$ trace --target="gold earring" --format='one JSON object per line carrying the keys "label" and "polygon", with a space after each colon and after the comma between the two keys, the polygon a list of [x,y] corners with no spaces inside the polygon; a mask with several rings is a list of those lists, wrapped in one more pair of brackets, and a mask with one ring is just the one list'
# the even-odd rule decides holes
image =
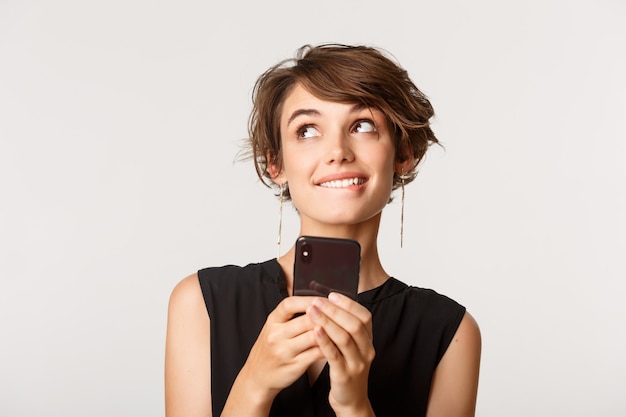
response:
{"label": "gold earring", "polygon": [[286,185],[286,183],[280,185],[279,206],[279,225],[278,229],[277,248],[277,259],[280,258],[280,251],[282,235],[282,215],[283,209],[284,193]]}
{"label": "gold earring", "polygon": [[401,184],[401,212],[400,239],[400,246],[402,249],[403,245],[403,232],[404,218],[405,196],[405,179],[406,177],[404,172],[404,168],[402,168],[401,175],[400,174]]}

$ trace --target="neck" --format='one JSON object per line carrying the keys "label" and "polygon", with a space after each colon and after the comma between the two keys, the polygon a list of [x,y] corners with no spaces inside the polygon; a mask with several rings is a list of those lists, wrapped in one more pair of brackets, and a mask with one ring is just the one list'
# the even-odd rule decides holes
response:
{"label": "neck", "polygon": [[[338,225],[314,224],[303,219],[301,223],[300,236],[305,235],[352,239],[358,241],[361,246],[361,259],[358,292],[366,291],[381,285],[390,277],[384,270],[380,261],[377,246],[378,227],[380,223],[381,213],[362,223],[354,225]],[[293,265],[295,253],[295,247],[291,246],[290,250],[278,259],[287,279],[287,285],[290,294],[293,283]]]}

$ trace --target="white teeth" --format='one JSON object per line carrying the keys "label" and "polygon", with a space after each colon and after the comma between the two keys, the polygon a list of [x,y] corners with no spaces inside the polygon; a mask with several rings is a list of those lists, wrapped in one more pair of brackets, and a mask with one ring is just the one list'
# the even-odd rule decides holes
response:
{"label": "white teeth", "polygon": [[318,185],[329,188],[345,188],[354,185],[360,185],[364,183],[364,178],[349,178],[351,179],[336,180],[325,182]]}

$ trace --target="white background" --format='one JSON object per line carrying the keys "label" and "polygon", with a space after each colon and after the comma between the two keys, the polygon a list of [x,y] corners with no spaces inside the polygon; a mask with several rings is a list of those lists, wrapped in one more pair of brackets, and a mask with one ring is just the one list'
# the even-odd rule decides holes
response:
{"label": "white background", "polygon": [[[157,416],[163,414],[163,354],[168,296],[178,280],[204,266],[261,261],[276,256],[277,200],[259,183],[250,163],[233,162],[246,132],[252,85],[260,73],[305,43],[336,42],[375,45],[392,52],[436,107],[435,130],[447,149],[432,148],[415,183],[407,188],[405,248],[399,249],[399,198],[385,210],[380,239],[383,262],[389,272],[408,283],[435,289],[465,304],[481,324],[484,345],[477,416],[625,416],[626,336],[625,332],[626,178],[626,3],[621,0],[571,1],[321,1],[309,2],[277,1],[32,1],[0,0],[0,416]],[[291,242],[297,234],[297,218],[290,208],[284,228],[284,241]]]}

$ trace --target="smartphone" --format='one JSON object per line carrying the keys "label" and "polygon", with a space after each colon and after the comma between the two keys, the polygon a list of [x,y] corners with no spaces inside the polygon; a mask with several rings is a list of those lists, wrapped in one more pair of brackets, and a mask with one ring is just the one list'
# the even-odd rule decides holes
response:
{"label": "smartphone", "polygon": [[361,248],[358,242],[350,239],[306,236],[300,236],[296,242],[296,250],[294,264],[294,278],[293,295],[306,296],[321,296],[326,297],[331,292],[338,292],[356,300],[357,295],[360,265],[360,256]]}

